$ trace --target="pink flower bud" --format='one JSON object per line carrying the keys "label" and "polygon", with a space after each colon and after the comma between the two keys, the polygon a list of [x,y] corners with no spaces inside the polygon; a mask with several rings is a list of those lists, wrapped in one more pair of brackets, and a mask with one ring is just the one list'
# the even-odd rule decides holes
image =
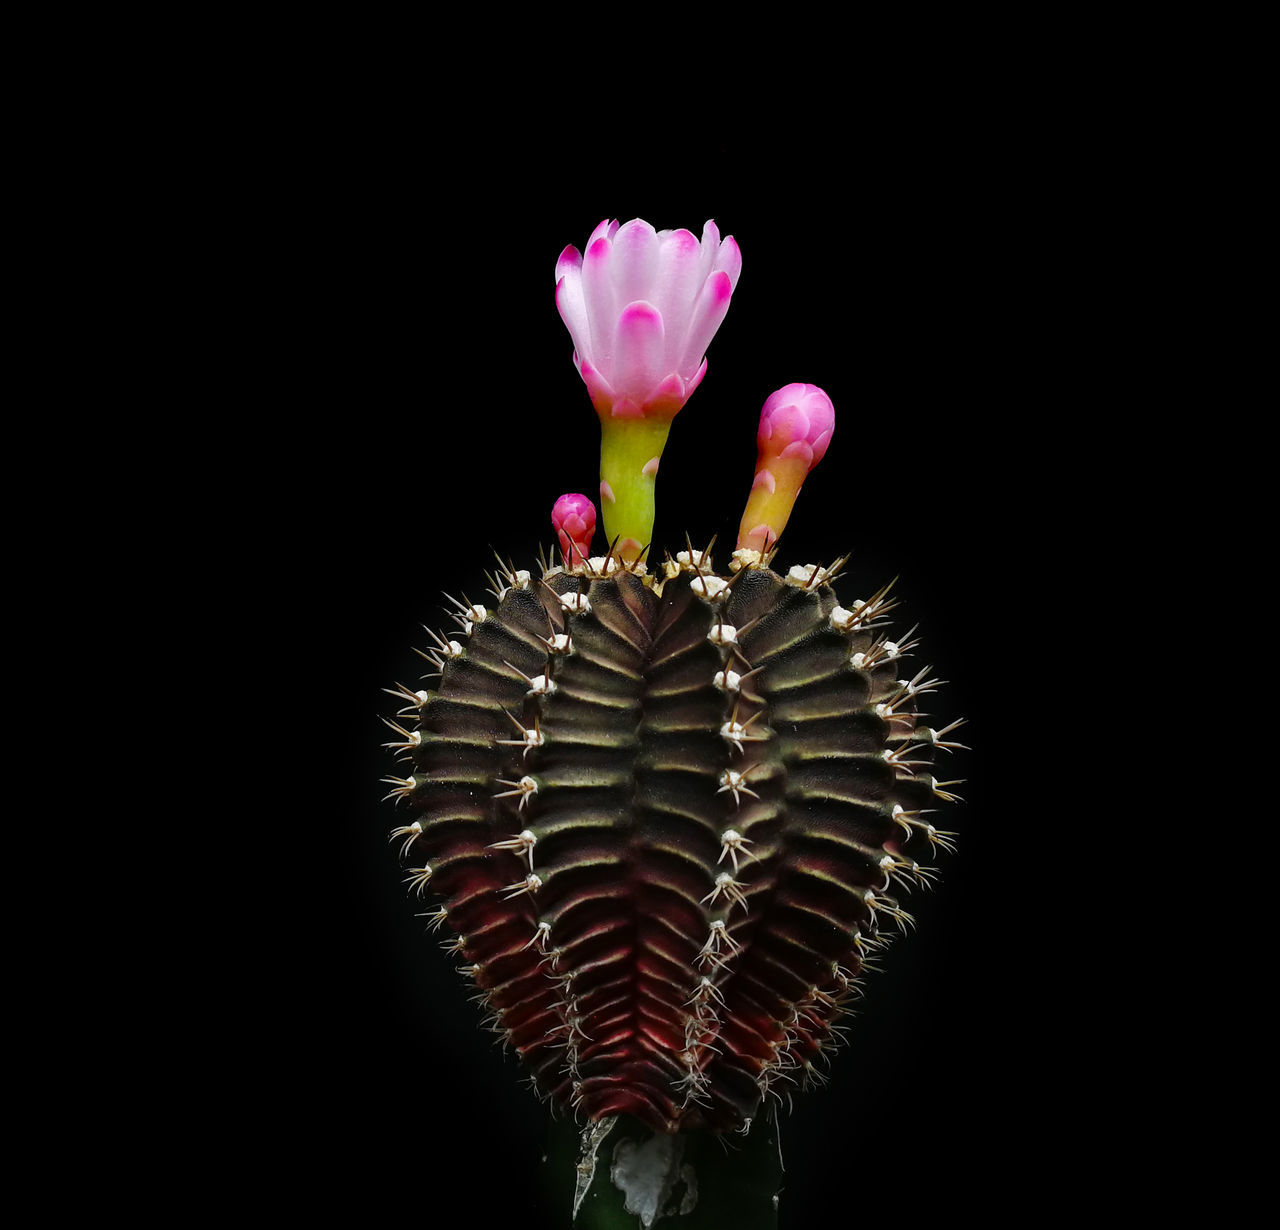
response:
{"label": "pink flower bud", "polygon": [[705,352],[725,316],[741,270],[741,252],[731,235],[722,241],[714,221],[706,222],[700,242],[687,230],[657,231],[648,223],[636,218],[620,227],[617,221],[602,221],[589,239],[583,256],[573,245],[565,248],[556,265],[556,304],[575,344],[574,360],[600,417],[672,419],[706,374]]}
{"label": "pink flower bud", "polygon": [[740,526],[738,548],[767,551],[784,529],[804,480],[825,454],[834,428],[834,406],[824,391],[816,386],[796,382],[778,390],[765,401],[759,424],[756,474]]}
{"label": "pink flower bud", "polygon": [[556,502],[552,511],[552,523],[556,530],[567,567],[571,567],[584,561],[590,556],[590,548],[596,525],[596,510],[591,500],[583,494],[563,494]]}
{"label": "pink flower bud", "polygon": [[793,383],[773,393],[766,401],[762,410],[758,434],[759,461],[757,471],[766,466],[768,461],[777,457],[802,459],[808,472],[821,460],[829,444],[834,426],[834,409],[831,401],[824,391],[816,386],[802,383]]}

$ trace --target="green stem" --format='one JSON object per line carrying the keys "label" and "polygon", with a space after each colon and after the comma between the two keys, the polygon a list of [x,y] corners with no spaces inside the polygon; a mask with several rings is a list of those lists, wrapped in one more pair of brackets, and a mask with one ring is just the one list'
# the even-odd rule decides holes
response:
{"label": "green stem", "polygon": [[[679,1230],[777,1230],[777,1194],[783,1178],[775,1123],[761,1117],[746,1135],[717,1136],[705,1131],[689,1131],[670,1136],[659,1135],[630,1116],[618,1116],[615,1122],[583,1126],[562,1118],[552,1122],[543,1170],[545,1200],[553,1218],[571,1230],[644,1230],[653,1225]],[[580,1196],[576,1219],[572,1208]],[[654,1219],[644,1221],[646,1209]]]}
{"label": "green stem", "polygon": [[671,419],[607,418],[601,419],[601,505],[607,542],[618,540],[618,552],[627,560],[635,560],[643,548],[651,542],[655,511],[654,491],[658,461],[665,447],[671,424]]}

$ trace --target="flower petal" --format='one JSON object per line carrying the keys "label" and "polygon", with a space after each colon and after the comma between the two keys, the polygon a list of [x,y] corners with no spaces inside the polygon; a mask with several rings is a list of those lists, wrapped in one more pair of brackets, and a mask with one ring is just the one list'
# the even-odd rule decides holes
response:
{"label": "flower petal", "polygon": [[715,267],[714,263],[720,249],[720,234],[717,226],[713,219],[708,219],[704,225],[701,242],[700,261],[700,274],[699,283],[703,282],[713,271]]}
{"label": "flower petal", "polygon": [[611,273],[617,302],[626,304],[638,301],[650,301],[661,248],[656,232],[650,224],[640,219],[635,219],[620,227],[612,242]]}
{"label": "flower petal", "polygon": [[667,366],[670,371],[679,369],[689,323],[700,284],[698,280],[700,249],[699,241],[686,229],[661,233],[658,266],[655,277],[652,301],[662,314],[666,336]]}
{"label": "flower petal", "polygon": [[688,399],[689,390],[680,375],[673,372],[667,376],[656,386],[652,388],[647,396],[644,408],[646,416],[670,419],[676,415]]}
{"label": "flower petal", "polygon": [[594,408],[601,414],[606,414],[616,397],[611,385],[592,364],[590,360],[574,352],[573,361],[586,386]]}
{"label": "flower petal", "polygon": [[612,362],[615,325],[620,305],[616,300],[611,275],[611,241],[603,236],[596,239],[588,246],[583,263],[582,278],[586,312],[592,324],[590,357],[593,364],[607,378],[612,378]]}
{"label": "flower petal", "polygon": [[742,266],[742,257],[740,249],[733,236],[729,236],[723,242],[713,263],[713,270],[722,270],[729,274],[732,288],[736,289]]}
{"label": "flower petal", "polygon": [[587,248],[598,239],[602,237],[612,239],[618,228],[618,221],[605,219],[600,222],[590,236],[587,243]]}
{"label": "flower petal", "polygon": [[619,317],[613,351],[615,359],[611,382],[616,392],[643,404],[649,393],[668,373],[662,370],[664,330],[661,314],[651,303],[640,301],[628,304]]}
{"label": "flower petal", "polygon": [[586,307],[581,276],[577,267],[569,267],[556,285],[555,301],[561,317],[569,331],[576,351],[588,355],[592,354],[589,316]]}
{"label": "flower petal", "polygon": [[711,274],[699,293],[686,339],[679,368],[682,372],[691,369],[701,362],[710,343],[727,313],[733,288],[728,272],[721,270]]}
{"label": "flower petal", "polygon": [[557,283],[571,270],[581,271],[582,259],[578,249],[572,244],[566,246],[557,260],[556,266],[555,279]]}
{"label": "flower petal", "polygon": [[806,467],[806,472],[814,466],[814,453],[812,447],[804,440],[796,440],[786,446],[780,454],[780,458],[793,458],[801,461]]}

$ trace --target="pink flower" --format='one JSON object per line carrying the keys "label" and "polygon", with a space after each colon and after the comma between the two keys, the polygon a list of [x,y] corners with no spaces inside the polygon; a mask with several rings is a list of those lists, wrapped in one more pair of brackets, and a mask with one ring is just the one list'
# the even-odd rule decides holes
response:
{"label": "pink flower", "polygon": [[636,218],[620,227],[617,221],[602,221],[587,241],[585,258],[571,245],[565,248],[556,265],[556,303],[575,345],[574,360],[599,415],[627,418],[658,417],[671,420],[706,374],[705,352],[725,316],[741,270],[741,252],[732,236],[722,240],[713,220],[705,223],[701,243],[687,229],[657,231],[648,223]]}
{"label": "pink flower", "polygon": [[582,494],[563,494],[556,502],[552,511],[552,521],[557,533],[566,564],[571,567],[586,560],[590,555],[591,544],[596,524],[596,513],[594,505],[588,497]]}
{"label": "pink flower", "polygon": [[793,383],[778,390],[767,399],[762,409],[758,432],[759,468],[771,457],[795,458],[803,461],[808,472],[821,460],[830,442],[835,420],[834,407],[829,397],[818,386],[802,383]]}

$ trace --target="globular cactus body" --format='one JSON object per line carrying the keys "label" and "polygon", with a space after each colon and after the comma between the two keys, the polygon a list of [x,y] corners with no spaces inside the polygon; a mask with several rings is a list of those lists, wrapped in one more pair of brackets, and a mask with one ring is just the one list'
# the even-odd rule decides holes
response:
{"label": "globular cactus body", "polygon": [[902,669],[911,646],[886,639],[884,591],[846,609],[835,597],[832,571],[806,565],[780,577],[755,552],[738,552],[737,570],[718,576],[706,552],[689,551],[655,571],[609,559],[531,574],[504,569],[492,608],[459,604],[458,631],[436,639],[439,683],[432,691],[403,688],[398,750],[413,762],[410,777],[388,779],[412,816],[396,830],[413,892],[440,898],[432,921],[446,924],[498,1032],[525,1060],[541,1093],[593,1120],[629,1113],[659,1132],[743,1130],[766,1098],[807,1082],[821,1053],[839,1037],[838,1019],[885,924],[907,924],[894,887],[929,878],[929,854],[950,839],[927,816],[950,792],[932,776],[935,747],[955,747],[919,721],[918,702],[938,681]]}

